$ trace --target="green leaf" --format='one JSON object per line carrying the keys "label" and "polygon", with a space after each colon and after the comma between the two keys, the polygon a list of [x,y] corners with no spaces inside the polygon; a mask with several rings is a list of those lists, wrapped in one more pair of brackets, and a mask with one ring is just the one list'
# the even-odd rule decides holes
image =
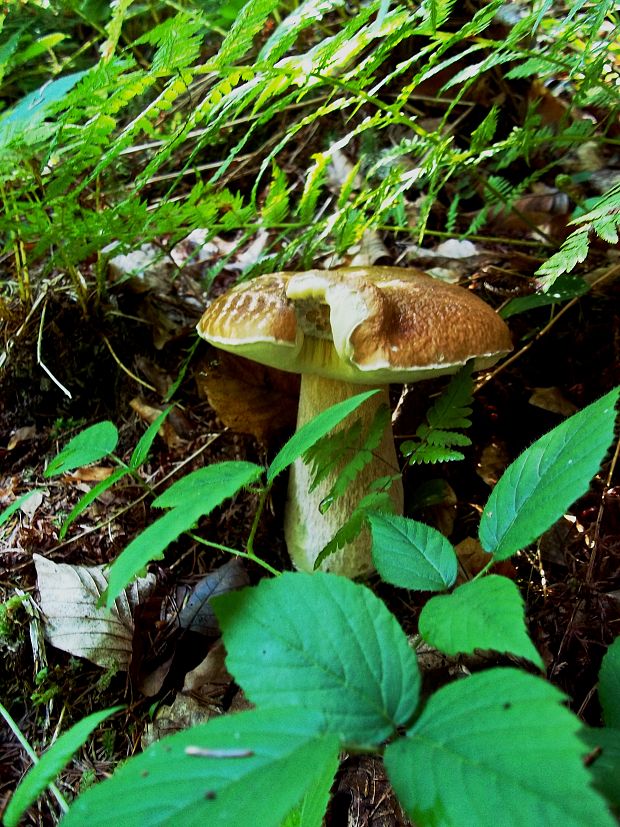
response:
{"label": "green leaf", "polygon": [[309,790],[312,795],[316,785],[335,773],[338,757],[338,742],[336,736],[324,734],[324,723],[322,717],[305,709],[257,710],[212,719],[207,723],[163,739],[123,765],[111,778],[86,790],[73,804],[63,822],[63,827],[109,827],[112,823],[129,827],[205,827],[232,827],[237,824],[258,827],[277,827]]}
{"label": "green leaf", "polygon": [[231,461],[212,465],[191,473],[174,484],[152,503],[157,507],[167,507],[173,509],[149,526],[124,549],[109,569],[109,585],[105,595],[105,604],[109,608],[120,593],[144,567],[150,561],[161,557],[166,547],[182,533],[192,527],[198,520],[245,486],[257,480],[264,470],[253,463]]}
{"label": "green leaf", "polygon": [[510,580],[497,574],[461,584],[451,594],[433,597],[424,606],[419,619],[419,631],[426,642],[448,655],[471,653],[476,649],[490,649],[528,659],[543,670],[544,664],[527,633],[524,615],[524,602],[517,586]]}
{"label": "green leaf", "polygon": [[263,27],[267,19],[278,4],[278,0],[249,0],[240,11],[226,36],[214,61],[217,66],[225,68],[229,67],[245,55],[252,45],[253,39]]}
{"label": "green leaf", "polygon": [[396,792],[411,819],[417,824],[444,827],[467,824],[483,827],[538,825],[554,827],[611,827],[614,823],[603,802],[589,786],[588,774],[582,763],[584,747],[577,735],[581,721],[561,705],[564,699],[558,690],[541,679],[513,669],[496,668],[459,680],[441,689],[431,697],[420,717],[404,738],[387,746],[385,756],[387,771]]}
{"label": "green leaf", "polygon": [[425,524],[399,516],[372,513],[368,515],[372,534],[372,554],[374,563],[383,580],[394,585],[409,589],[433,591],[440,591],[450,587],[456,581],[457,569],[457,558],[453,546],[439,531]]}
{"label": "green leaf", "polygon": [[128,469],[122,467],[114,470],[112,474],[98,483],[79,500],[63,523],[59,535],[60,541],[64,538],[69,527],[76,518],[100,495],[129,473]]}
{"label": "green leaf", "polygon": [[620,807],[620,728],[588,728],[581,731],[580,735],[591,751],[589,758],[588,767],[592,775],[594,787],[605,796],[607,800]]}
{"label": "green leaf", "polygon": [[365,587],[340,576],[317,572],[313,574],[285,573],[274,580],[264,580],[259,585],[213,599],[213,604],[221,626],[228,656],[227,665],[251,702],[263,708],[297,706],[325,714],[329,731],[338,734],[344,744],[377,745],[410,719],[417,704],[420,679],[416,659],[401,628],[382,602]]}
{"label": "green leaf", "polygon": [[337,759],[333,762],[325,762],[323,774],[318,774],[310,786],[303,799],[288,815],[280,827],[322,827],[329,799],[330,793],[338,763]]}
{"label": "green leaf", "polygon": [[550,292],[542,292],[512,299],[499,311],[500,316],[505,319],[531,309],[554,304],[580,296],[589,291],[589,284],[580,276],[564,274],[556,279]]}
{"label": "green leaf", "polygon": [[609,647],[603,659],[599,675],[599,699],[603,712],[603,720],[607,726],[620,730],[620,635],[613,642]]}
{"label": "green leaf", "polygon": [[45,493],[44,489],[34,489],[21,495],[0,513],[0,526],[4,524],[21,506],[26,501],[32,496],[40,493],[43,494]]}
{"label": "green leaf", "polygon": [[278,453],[269,467],[267,473],[267,479],[270,483],[277,475],[283,471],[351,413],[355,410],[367,399],[379,391],[372,390],[354,396],[337,404],[322,412],[312,420],[300,428]]}
{"label": "green leaf", "polygon": [[504,560],[533,541],[552,525],[576,499],[587,491],[592,478],[599,469],[613,437],[616,416],[615,407],[620,391],[620,386],[571,417],[539,439],[508,467],[492,492],[481,517],[479,536],[483,549],[494,554],[495,560]]}
{"label": "green leaf", "polygon": [[130,468],[137,469],[146,461],[153,442],[160,429],[173,406],[169,406],[151,423],[138,442],[133,452],[129,461]]}
{"label": "green leaf", "polygon": [[74,754],[87,739],[92,732],[102,721],[122,708],[121,705],[88,715],[60,736],[50,748],[41,756],[39,761],[28,772],[15,791],[4,814],[3,824],[7,827],[17,827],[23,814],[69,762]]}
{"label": "green leaf", "polygon": [[110,454],[116,447],[118,440],[118,432],[114,424],[109,421],[104,421],[89,427],[73,438],[49,464],[44,472],[44,476],[48,477],[66,472],[98,460]]}

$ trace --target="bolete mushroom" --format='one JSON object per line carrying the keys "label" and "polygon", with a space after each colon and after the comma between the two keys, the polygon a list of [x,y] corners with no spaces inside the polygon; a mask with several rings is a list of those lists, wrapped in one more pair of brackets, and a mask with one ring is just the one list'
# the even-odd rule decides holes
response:
{"label": "bolete mushroom", "polygon": [[[390,267],[359,267],[292,273],[284,272],[262,276],[238,285],[211,303],[198,325],[199,334],[216,347],[283,370],[302,373],[297,428],[302,426],[323,410],[368,388],[380,388],[356,413],[365,429],[380,405],[388,403],[388,383],[409,383],[455,372],[471,359],[475,369],[486,369],[512,348],[509,331],[504,322],[487,304],[466,289],[435,280],[419,270]],[[336,499],[324,514],[319,507],[334,484],[334,477],[328,478],[310,493],[311,472],[301,459],[292,465],[284,521],[286,542],[293,564],[299,569],[312,572],[317,555],[349,517],[374,480],[399,471],[391,428],[389,424],[372,462],[365,466],[345,495]],[[327,558],[320,568],[353,577],[363,577],[372,571],[369,530],[365,528],[355,540]],[[401,480],[393,484],[390,493],[397,513],[402,513],[403,499]]]}

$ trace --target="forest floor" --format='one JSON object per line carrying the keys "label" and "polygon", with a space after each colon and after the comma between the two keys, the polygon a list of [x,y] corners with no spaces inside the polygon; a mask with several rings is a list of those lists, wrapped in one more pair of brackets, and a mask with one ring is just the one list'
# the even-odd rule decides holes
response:
{"label": "forest floor", "polygon": [[[266,462],[294,427],[296,380],[221,359],[203,342],[186,362],[195,341],[194,328],[204,297],[168,287],[164,293],[155,288],[138,293],[120,289],[85,322],[75,306],[55,296],[46,309],[49,321],[41,355],[46,366],[72,394],[71,400],[38,364],[32,325],[12,350],[12,375],[5,381],[0,406],[0,504],[31,489],[40,491],[2,527],[0,598],[5,602],[17,593],[32,598],[4,609],[0,692],[27,740],[39,750],[51,741],[55,732],[91,712],[121,702],[128,704],[123,726],[111,725],[63,773],[60,784],[70,795],[113,769],[120,759],[136,752],[145,739],[244,704],[221,664],[203,683],[180,695],[187,675],[216,646],[216,634],[178,629],[173,608],[182,592],[231,559],[182,535],[150,569],[157,576],[157,589],[135,613],[129,670],[114,673],[44,642],[45,620],[37,610],[38,584],[33,554],[76,567],[110,563],[154,516],[145,506],[144,484],[154,491],[193,468],[231,458]],[[481,380],[475,397],[471,446],[462,462],[406,470],[405,500],[410,503],[416,486],[438,478],[446,495],[435,504],[410,515],[439,527],[457,544],[474,536],[479,515],[494,482],[512,459],[540,435],[620,382],[620,281],[608,280],[555,318],[546,307],[517,317],[513,326],[517,357]],[[568,695],[572,708],[592,725],[600,722],[595,689],[601,657],[618,632],[620,620],[620,480],[609,479],[610,462],[593,481],[590,490],[536,546],[524,551],[504,570],[522,587],[530,633],[546,664],[549,679]],[[176,406],[140,473],[143,481],[123,481],[93,503],[59,540],[61,522],[85,491],[109,472],[109,462],[51,479],[42,477],[46,464],[68,440],[87,425],[109,418],[121,432],[116,455],[126,461],[149,421],[166,406],[164,399],[176,378],[183,377],[174,397]],[[346,813],[357,812],[355,824],[383,825],[405,823],[377,764],[367,758],[343,763],[330,811],[332,824],[341,824]],[[245,491],[203,520],[197,530],[205,539],[243,550],[257,505],[255,495]],[[256,553],[279,570],[288,567],[281,527],[284,491],[280,485],[262,519],[255,544]],[[373,585],[395,613],[406,632],[412,635],[427,595],[396,590],[378,582]],[[8,732],[3,737],[0,794],[5,801],[31,761]],[[424,678],[429,688],[477,666],[470,659],[433,657],[427,653]],[[225,426],[205,398],[205,388],[228,410],[250,405],[264,414],[247,418],[254,437]],[[395,424],[397,441],[413,433],[428,402],[443,384],[429,382],[422,402],[403,405]],[[54,824],[55,803],[46,797],[29,811],[26,824]],[[265,572],[254,564],[243,564],[242,581],[256,582]],[[506,658],[487,654],[483,662],[506,662]],[[494,303],[480,278],[477,291]],[[224,275],[214,289],[224,289],[232,280]],[[188,702],[170,707],[176,697]]]}

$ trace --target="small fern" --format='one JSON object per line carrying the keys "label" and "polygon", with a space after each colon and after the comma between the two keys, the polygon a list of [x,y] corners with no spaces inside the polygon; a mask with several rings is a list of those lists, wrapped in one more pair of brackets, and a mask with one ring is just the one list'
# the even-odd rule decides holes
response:
{"label": "small fern", "polygon": [[310,465],[313,477],[310,491],[315,490],[317,486],[340,467],[333,485],[324,499],[323,513],[327,510],[335,499],[343,495],[357,476],[373,458],[373,453],[379,447],[390,419],[390,412],[387,405],[380,405],[365,433],[362,435],[362,425],[359,417],[348,427],[325,436],[304,453],[304,461]]}
{"label": "small fern", "polygon": [[617,244],[619,240],[620,228],[620,184],[616,184],[598,199],[589,211],[570,222],[578,228],[569,235],[558,251],[545,262],[537,271],[537,275],[542,276],[540,282],[547,291],[558,277],[573,270],[576,265],[584,261],[589,251],[591,234],[595,233],[604,241],[610,244]]}
{"label": "small fern", "polygon": [[393,512],[394,504],[389,494],[389,490],[395,478],[388,476],[377,480],[370,486],[372,490],[359,502],[346,522],[320,552],[313,567],[317,570],[328,557],[355,539],[367,524],[369,512]]}
{"label": "small fern", "polygon": [[472,441],[459,431],[471,426],[470,420],[473,385],[472,372],[473,365],[469,363],[454,376],[445,390],[426,414],[426,421],[416,429],[415,439],[403,442],[400,449],[402,454],[407,458],[409,464],[436,463],[463,459],[463,454],[454,448],[468,446]]}

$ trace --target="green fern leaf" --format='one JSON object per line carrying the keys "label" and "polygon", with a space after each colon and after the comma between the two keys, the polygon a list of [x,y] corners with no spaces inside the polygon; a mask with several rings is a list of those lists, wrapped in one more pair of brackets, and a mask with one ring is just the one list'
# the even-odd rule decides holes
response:
{"label": "green fern leaf", "polygon": [[362,499],[347,521],[321,551],[317,557],[314,566],[317,570],[324,560],[332,554],[354,540],[368,522],[367,516],[369,511],[378,512],[393,512],[394,506],[388,492],[393,480],[392,476],[381,479],[375,483],[383,488],[372,491]]}
{"label": "green fern leaf", "polygon": [[274,162],[273,166],[272,179],[264,205],[261,212],[262,223],[266,227],[271,227],[279,224],[287,217],[289,210],[289,200],[286,175]]}
{"label": "green fern leaf", "polygon": [[415,439],[403,442],[400,449],[403,456],[407,457],[409,464],[442,462],[463,459],[463,454],[455,450],[453,446],[463,447],[471,444],[471,440],[459,431],[471,426],[470,420],[473,385],[472,364],[468,363],[453,377],[445,390],[426,413],[426,421],[421,424],[416,431]]}
{"label": "green fern leaf", "polygon": [[253,43],[253,39],[264,26],[269,16],[278,5],[278,0],[249,0],[241,10],[234,23],[227,34],[214,61],[215,66],[219,68],[225,68],[233,65],[248,52]]}

